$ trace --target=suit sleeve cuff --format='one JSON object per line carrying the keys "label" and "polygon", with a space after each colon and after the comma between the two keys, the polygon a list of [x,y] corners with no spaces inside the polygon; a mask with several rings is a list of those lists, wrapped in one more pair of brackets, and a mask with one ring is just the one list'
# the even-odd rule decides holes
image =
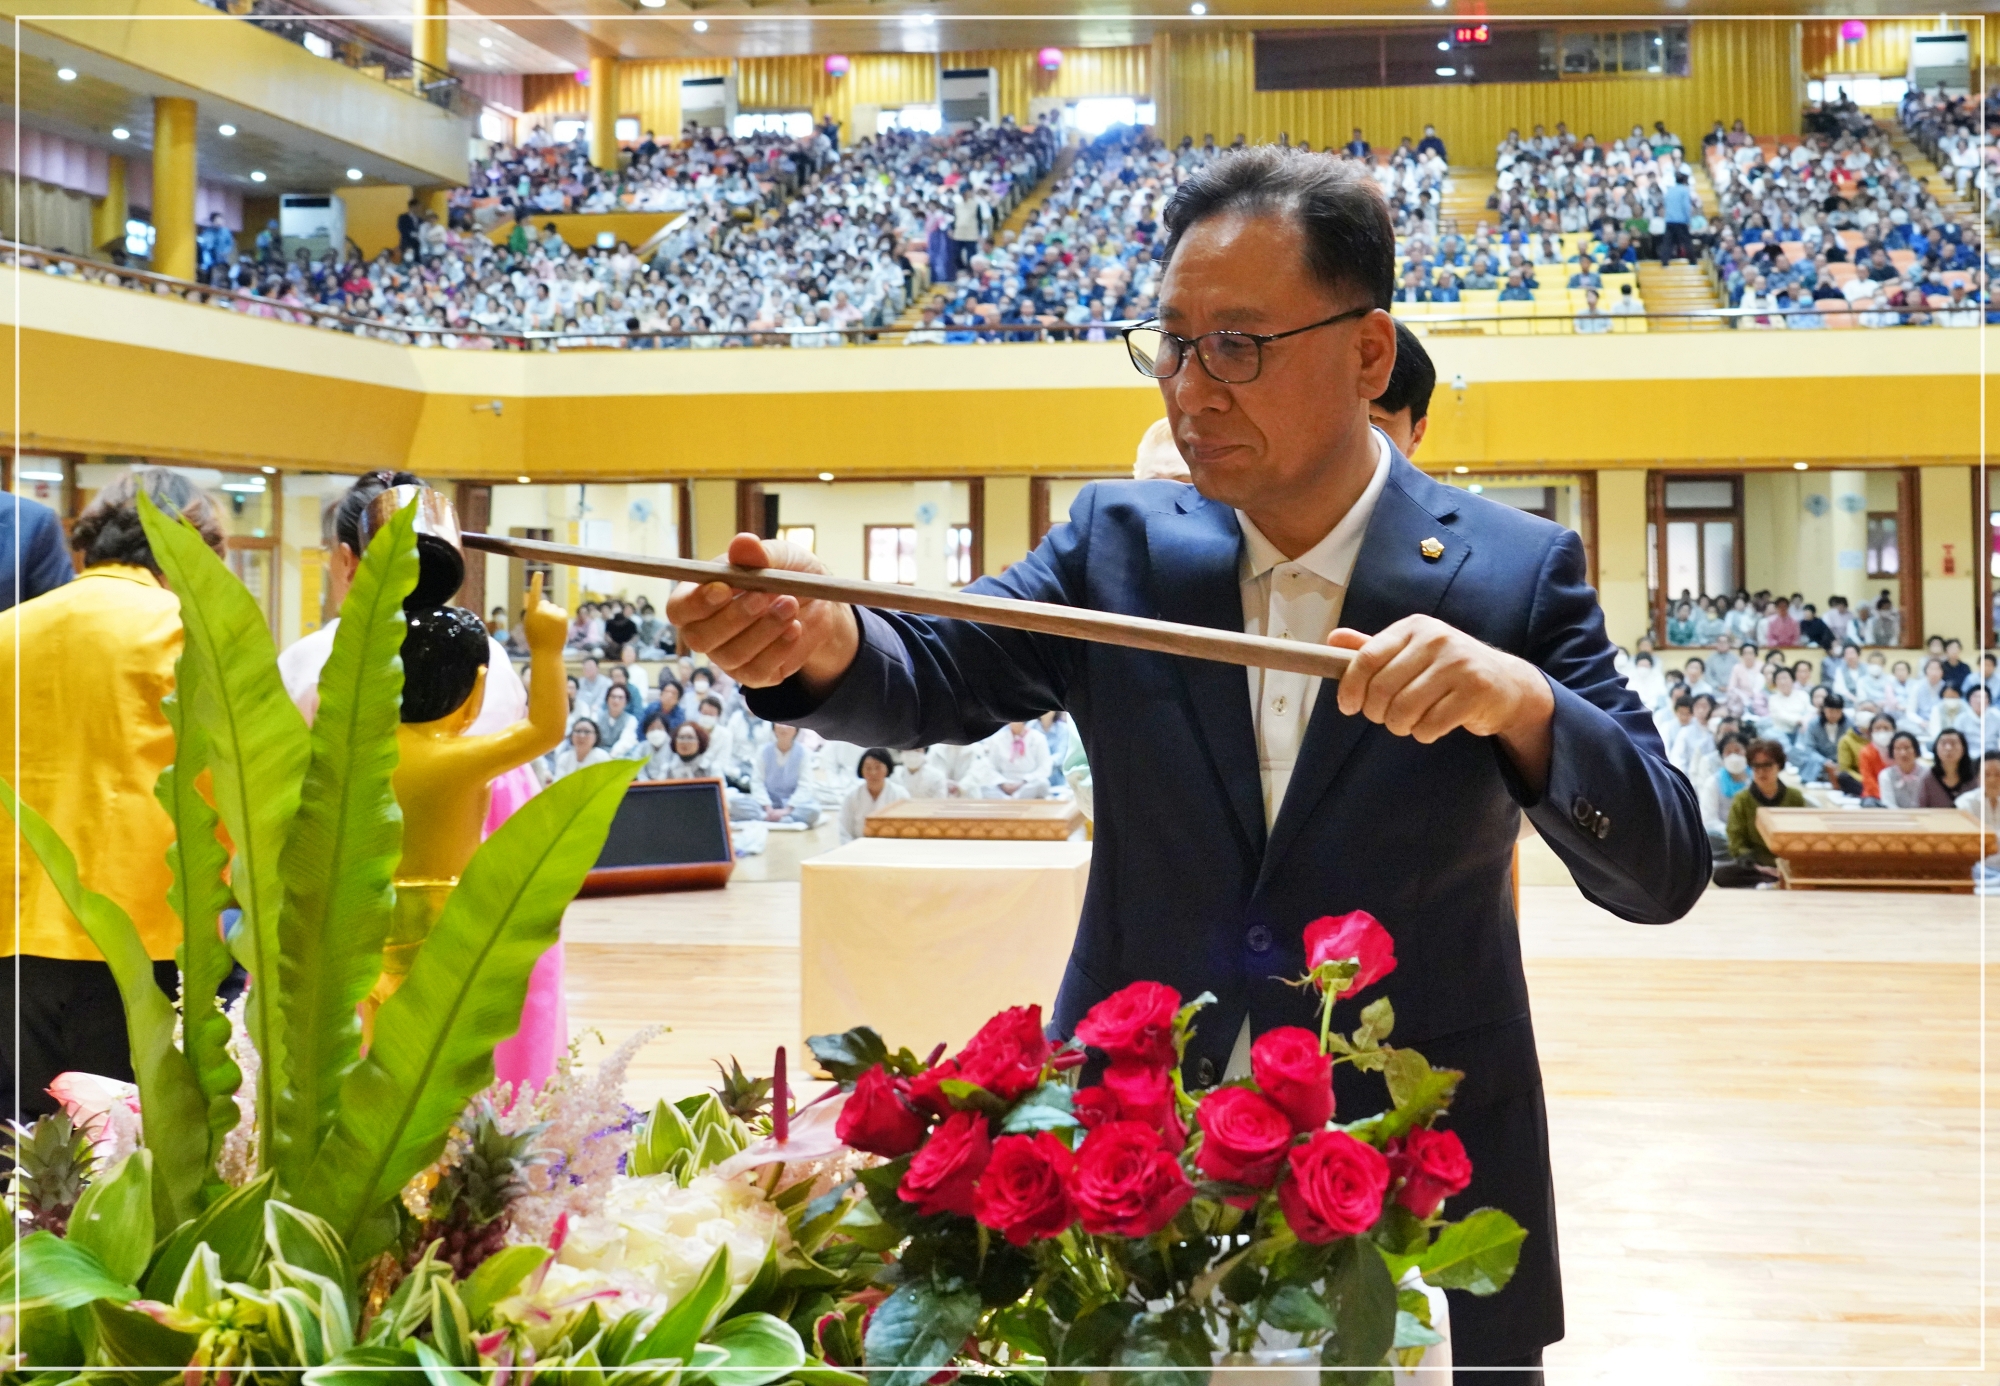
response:
{"label": "suit sleeve cuff", "polygon": [[904,658],[903,644],[889,623],[869,608],[855,607],[860,636],[855,657],[834,687],[822,696],[815,696],[799,673],[770,688],[745,690],[745,701],[751,712],[762,720],[797,725],[837,722],[849,709],[879,707],[886,692],[887,676],[891,663],[900,666]]}

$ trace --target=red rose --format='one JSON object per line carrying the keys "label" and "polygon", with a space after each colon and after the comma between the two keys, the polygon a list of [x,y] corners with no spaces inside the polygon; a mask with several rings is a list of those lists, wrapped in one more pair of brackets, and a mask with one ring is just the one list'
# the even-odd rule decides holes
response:
{"label": "red rose", "polygon": [[1138,1122],[1114,1121],[1100,1126],[1083,1141],[1069,1188],[1086,1233],[1140,1238],[1163,1229],[1195,1193],[1174,1154],[1166,1149],[1158,1132]]}
{"label": "red rose", "polygon": [[920,1072],[908,1080],[905,1089],[905,1095],[915,1109],[940,1117],[947,1117],[955,1110],[950,1100],[941,1090],[941,1083],[948,1079],[959,1079],[961,1075],[955,1060],[946,1060]]}
{"label": "red rose", "polygon": [[992,1149],[983,1115],[972,1111],[961,1111],[946,1119],[917,1153],[897,1192],[900,1199],[915,1204],[920,1212],[927,1215],[948,1212],[971,1216],[973,1212],[975,1183],[988,1164]]}
{"label": "red rose", "polygon": [[1073,1113],[1081,1126],[1087,1130],[1095,1130],[1098,1126],[1120,1119],[1120,1106],[1116,1097],[1103,1086],[1092,1086],[1076,1091],[1072,1104]]}
{"label": "red rose", "polygon": [[1334,1111],[1331,1058],[1322,1052],[1317,1035],[1300,1027],[1281,1027],[1262,1034],[1251,1047],[1252,1076],[1262,1093],[1289,1118],[1295,1131],[1315,1131],[1324,1127]]}
{"label": "red rose", "polygon": [[1175,1148],[1185,1144],[1186,1133],[1177,1113],[1175,1092],[1168,1069],[1133,1063],[1114,1063],[1105,1068],[1101,1085],[1116,1101],[1120,1120],[1142,1122],[1165,1135]]}
{"label": "red rose", "polygon": [[1174,1019],[1181,1005],[1181,996],[1172,988],[1152,981],[1135,982],[1101,1001],[1088,1012],[1076,1028],[1076,1038],[1102,1051],[1114,1062],[1133,1062],[1156,1066],[1170,1065],[1177,1060],[1173,1042]]}
{"label": "red rose", "polygon": [[1287,1114],[1255,1092],[1239,1087],[1226,1087],[1211,1092],[1202,1100],[1195,1117],[1205,1136],[1197,1157],[1197,1167],[1209,1178],[1264,1188],[1274,1182],[1295,1133]]}
{"label": "red rose", "polygon": [[989,1020],[954,1059],[958,1077],[975,1084],[1010,1102],[1038,1086],[1052,1048],[1043,1031],[1039,1005],[1007,1009]]}
{"label": "red rose", "polygon": [[1321,1132],[1289,1152],[1290,1175],[1279,1188],[1280,1207],[1290,1228],[1303,1242],[1324,1243],[1366,1231],[1379,1218],[1389,1177],[1389,1163],[1381,1152],[1343,1132]]}
{"label": "red rose", "polygon": [[1344,915],[1319,919],[1307,926],[1304,936],[1308,970],[1332,961],[1357,960],[1359,972],[1340,994],[1347,995],[1360,991],[1394,971],[1396,964],[1392,938],[1373,916],[1362,910]]}
{"label": "red rose", "polygon": [[836,1135],[850,1147],[892,1159],[915,1149],[921,1143],[926,1127],[924,1119],[907,1103],[897,1081],[889,1076],[883,1066],[878,1064],[860,1075],[837,1120]]}
{"label": "red rose", "polygon": [[974,1193],[974,1215],[980,1223],[1003,1234],[1015,1246],[1060,1235],[1076,1217],[1066,1184],[1075,1166],[1075,1156],[1058,1136],[1046,1133],[1004,1136],[994,1143],[990,1159]]}
{"label": "red rose", "polygon": [[1403,1181],[1395,1199],[1419,1218],[1433,1217],[1444,1200],[1466,1189],[1473,1170],[1459,1137],[1453,1132],[1416,1127],[1399,1140],[1390,1142],[1386,1154],[1391,1174]]}

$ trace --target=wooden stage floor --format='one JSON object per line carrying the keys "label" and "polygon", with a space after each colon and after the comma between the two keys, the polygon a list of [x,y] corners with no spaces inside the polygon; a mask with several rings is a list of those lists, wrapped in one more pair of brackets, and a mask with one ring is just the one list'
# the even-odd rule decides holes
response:
{"label": "wooden stage floor", "polygon": [[[1550,1383],[2000,1381],[1979,1371],[1982,1232],[1979,949],[1983,902],[1963,896],[1711,891],[1689,919],[1663,930],[1631,926],[1590,906],[1571,886],[1526,888],[1522,939],[1548,1093],[1569,1334],[1547,1354]],[[766,1072],[776,1044],[797,1042],[798,857],[824,849],[823,829],[750,862],[727,891],[578,902],[565,923],[572,1027],[594,1027],[612,1044],[646,1024],[671,1025],[633,1067],[633,1100],[686,1093],[713,1082],[712,1058],[737,1054],[753,1072]]]}

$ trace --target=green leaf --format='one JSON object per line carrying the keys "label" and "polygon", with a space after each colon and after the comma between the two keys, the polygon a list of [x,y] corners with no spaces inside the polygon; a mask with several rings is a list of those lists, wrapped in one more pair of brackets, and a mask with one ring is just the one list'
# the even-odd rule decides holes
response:
{"label": "green leaf", "polygon": [[36,1231],[0,1250],[0,1303],[6,1304],[11,1312],[45,1308],[70,1310],[103,1298],[121,1304],[138,1297],[133,1286],[113,1275],[98,1257],[81,1245],[64,1240],[47,1231]]}
{"label": "green leaf", "polygon": [[322,1365],[347,1345],[336,1341],[333,1335],[336,1321],[345,1329],[344,1321],[324,1313],[320,1299],[303,1289],[286,1284],[271,1291],[274,1336],[280,1339],[291,1354],[287,1366],[310,1367]]}
{"label": "green leaf", "polygon": [[729,1298],[730,1276],[727,1245],[717,1248],[693,1288],[668,1309],[627,1355],[633,1362],[674,1358],[685,1363],[693,1360],[695,1347],[719,1315]]}
{"label": "green leaf", "polygon": [[453,1367],[451,1363],[429,1344],[420,1339],[412,1339],[411,1344],[428,1386],[477,1386],[473,1379]]}
{"label": "green leaf", "polygon": [[197,790],[197,779],[206,762],[206,740],[196,719],[186,712],[196,672],[184,652],[176,661],[176,691],[161,702],[162,712],[175,736],[175,760],[156,779],[155,796],[175,825],[175,838],[167,853],[173,883],[168,901],[184,927],[179,959],[182,974],[183,1050],[208,1109],[207,1185],[211,1197],[222,1189],[213,1171],[225,1139],[241,1119],[235,1096],[243,1077],[228,1049],[232,1028],[215,997],[233,963],[220,931],[220,916],[232,898],[224,878],[229,854],[218,837],[219,816]]}
{"label": "green leaf", "polygon": [[195,1247],[172,1300],[172,1305],[183,1313],[202,1318],[213,1317],[211,1312],[217,1302],[227,1297],[229,1292],[221,1273],[219,1260],[213,1248],[204,1243]]}
{"label": "green leaf", "polygon": [[[257,1111],[275,1114],[289,1064],[283,1043],[278,924],[284,893],[281,859],[309,754],[307,731],[279,676],[271,631],[260,605],[188,523],[165,518],[142,490],[137,507],[156,561],[180,604],[184,636],[183,661],[195,673],[190,711],[203,730],[215,802],[235,850],[230,883],[244,915],[232,943],[254,982],[246,998],[246,1021],[260,1057]],[[161,1175],[174,1178],[169,1162],[162,1159]],[[198,1130],[206,1129],[205,1115],[197,1114]]]}
{"label": "green leaf", "polygon": [[1429,1231],[1422,1221],[1400,1204],[1391,1204],[1369,1234],[1386,1253],[1393,1257],[1412,1257],[1420,1255],[1429,1245]]}
{"label": "green leaf", "polygon": [[296,1189],[336,1118],[342,1083],[360,1060],[361,1027],[357,1008],[380,974],[382,947],[394,906],[393,876],[402,851],[402,817],[391,783],[398,759],[405,600],[419,575],[412,507],[405,507],[371,540],[342,608],[330,655],[320,675],[318,708],[310,730],[311,757],[283,855],[284,903],[278,926],[287,1069],[275,1121],[265,1123],[283,1188]]}
{"label": "green leaf", "polygon": [[788,1375],[806,1362],[807,1355],[799,1335],[789,1324],[767,1313],[751,1313],[732,1317],[715,1326],[703,1339],[707,1345],[723,1349],[728,1355],[723,1364],[703,1372],[697,1380],[712,1382],[716,1386],[762,1386]]}
{"label": "green leaf", "polygon": [[164,1301],[173,1299],[196,1247],[206,1243],[218,1257],[220,1278],[230,1281],[246,1281],[263,1257],[263,1206],[270,1197],[274,1176],[267,1174],[231,1191],[204,1210],[200,1216],[179,1226],[155,1258],[144,1284],[145,1298]]}
{"label": "green leaf", "polygon": [[1334,1326],[1332,1310],[1321,1296],[1306,1286],[1286,1285],[1277,1289],[1262,1306],[1262,1320],[1280,1330],[1298,1333],[1328,1330]]}
{"label": "green leaf", "polygon": [[823,1070],[843,1085],[852,1083],[862,1073],[888,1058],[888,1049],[879,1034],[871,1028],[863,1026],[838,1034],[825,1034],[807,1037],[806,1045]]}
{"label": "green leaf", "polygon": [[1383,996],[1368,1004],[1361,1012],[1361,1026],[1356,1030],[1354,1040],[1357,1047],[1366,1048],[1372,1047],[1387,1039],[1393,1030],[1395,1020],[1393,1006],[1388,996]]}
{"label": "green leaf", "polygon": [[518,1286],[545,1263],[553,1253],[546,1247],[521,1245],[506,1247],[483,1262],[461,1286],[461,1295],[469,1320],[476,1331],[485,1321],[493,1306],[513,1293]]}
{"label": "green leaf", "polygon": [[302,1378],[306,1386],[412,1386],[411,1375],[420,1364],[414,1351],[384,1346],[358,1346],[339,1353],[322,1366],[308,1370]]}
{"label": "green leaf", "polygon": [[90,1183],[77,1201],[69,1221],[67,1239],[73,1245],[94,1254],[114,1279],[135,1285],[144,1274],[155,1243],[151,1151],[140,1146],[108,1173]]}
{"label": "green leaf", "polygon": [[0,780],[0,806],[16,819],[20,831],[64,902],[104,957],[120,992],[142,1113],[143,1143],[151,1150],[169,1214],[176,1219],[192,1216],[199,1208],[208,1152],[206,1104],[187,1061],[174,1043],[175,1009],[157,983],[151,958],[126,912],[111,899],[83,887],[74,855],[53,828],[30,806],[18,801],[10,785]]}
{"label": "green leaf", "polygon": [[325,1220],[274,1199],[264,1204],[264,1239],[273,1262],[318,1276],[336,1288],[341,1297],[342,1320],[350,1325],[355,1319],[357,1307],[347,1293],[354,1280],[343,1245]]}
{"label": "green leaf", "polygon": [[1329,1365],[1367,1366],[1380,1365],[1394,1342],[1397,1308],[1397,1290],[1378,1249],[1364,1237],[1350,1237],[1334,1244],[1327,1268],[1326,1293],[1331,1302],[1335,1329],[1335,1351]]}
{"label": "green leaf", "polygon": [[403,1184],[438,1157],[452,1126],[473,1094],[493,1082],[493,1048],[517,1031],[529,975],[542,954],[556,941],[562,914],[601,852],[613,816],[641,763],[627,760],[589,767],[555,783],[528,801],[475,853],[402,986],[380,1007],[370,1053],[343,1084],[338,1119],[298,1197],[302,1206],[328,1219],[357,1262],[380,1251],[375,1234],[361,1240],[372,1213],[395,1198]]}
{"label": "green leaf", "polygon": [[1492,1295],[1507,1285],[1516,1267],[1526,1231],[1508,1214],[1498,1209],[1482,1208],[1442,1230],[1418,1264],[1426,1282],[1443,1288],[1461,1290],[1480,1296]]}
{"label": "green leaf", "polygon": [[1079,1124],[1073,1114],[1073,1089],[1066,1083],[1058,1081],[1044,1084],[1024,1097],[1006,1117],[1001,1126],[1001,1134],[1021,1134],[1074,1128]]}
{"label": "green leaf", "polygon": [[[471,1324],[463,1303],[450,1276],[444,1274],[433,1279],[430,1286],[431,1308],[429,1319],[433,1341],[444,1360],[449,1364],[462,1367],[477,1367],[477,1354],[472,1342]],[[587,1312],[587,1317],[595,1317],[597,1306],[593,1303]]]}
{"label": "green leaf", "polygon": [[685,1116],[672,1104],[661,1099],[637,1138],[628,1163],[629,1172],[635,1177],[646,1177],[667,1171],[675,1155],[682,1152],[691,1152],[699,1148],[699,1138]]}
{"label": "green leaf", "polygon": [[1099,1306],[1079,1316],[1064,1335],[1059,1359],[1062,1365],[1080,1367],[1102,1367],[1111,1364],[1128,1328],[1141,1311],[1137,1305],[1122,1301],[1113,1301]]}
{"label": "green leaf", "polygon": [[1426,1124],[1448,1106],[1463,1075],[1458,1070],[1434,1069],[1422,1055],[1411,1049],[1384,1050],[1384,1074],[1393,1107],[1392,1111],[1384,1114],[1378,1129],[1383,1140],[1399,1136],[1416,1126]]}
{"label": "green leaf", "polygon": [[1393,1349],[1428,1348],[1444,1341],[1443,1336],[1408,1310],[1399,1309],[1397,1313]]}
{"label": "green leaf", "polygon": [[1198,1315],[1178,1310],[1160,1314],[1142,1314],[1134,1318],[1107,1365],[1123,1368],[1153,1368],[1145,1371],[1122,1371],[1114,1374],[1116,1380],[1138,1386],[1207,1386],[1212,1362],[1211,1349]]}
{"label": "green leaf", "polygon": [[926,1279],[904,1284],[876,1309],[864,1339],[865,1362],[872,1386],[920,1386],[957,1354],[977,1323],[983,1306],[977,1290],[956,1281],[942,1290]]}
{"label": "green leaf", "polygon": [[[192,1358],[198,1341],[195,1336],[166,1327],[146,1314],[100,1299],[89,1305],[89,1320],[94,1327],[98,1346],[97,1356],[114,1366],[157,1369],[163,1364],[176,1365],[186,1363]],[[157,1381],[159,1377],[149,1374],[142,1379]]]}

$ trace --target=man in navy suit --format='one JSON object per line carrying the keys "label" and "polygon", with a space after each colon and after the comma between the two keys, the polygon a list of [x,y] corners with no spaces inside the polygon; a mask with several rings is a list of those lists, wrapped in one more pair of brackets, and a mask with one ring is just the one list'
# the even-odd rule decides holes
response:
{"label": "man in navy suit", "polygon": [[68,583],[75,574],[66,540],[55,511],[35,500],[17,496],[0,496],[0,611]]}
{"label": "man in navy suit", "polygon": [[[1089,754],[1098,808],[1090,887],[1052,1023],[1066,1034],[1094,1002],[1137,978],[1216,995],[1188,1050],[1189,1081],[1204,1085],[1240,1070],[1252,1033],[1312,1021],[1310,998],[1286,983],[1304,971],[1302,931],[1316,917],[1365,908],[1395,936],[1399,968],[1369,993],[1394,999],[1397,1041],[1466,1074],[1448,1119],[1475,1162],[1474,1182],[1452,1207],[1501,1206],[1529,1229],[1514,1282],[1491,1299],[1452,1296],[1453,1356],[1485,1385],[1539,1379],[1542,1349],[1563,1330],[1544,1103],[1508,879],[1520,814],[1526,812],[1590,898],[1628,920],[1665,924],[1686,913],[1708,881],[1709,853],[1694,790],[1667,761],[1649,715],[1618,674],[1574,532],[1425,478],[1368,421],[1395,363],[1393,235],[1386,204],[1363,169],[1266,147],[1220,156],[1181,187],[1167,212],[1159,322],[1127,333],[1134,364],[1157,380],[1193,485],[1153,480],[1092,485],[1033,553],[975,590],[1351,647],[1356,660],[1335,689],[1300,676],[927,618],[701,586],[677,591],[669,612],[685,638],[749,686],[754,711],[868,745],[966,742],[1052,707],[1071,712]],[[1387,1105],[1378,1078],[1340,1068],[1338,1108],[1359,1116]],[[810,554],[737,536],[732,561],[818,569]]]}

